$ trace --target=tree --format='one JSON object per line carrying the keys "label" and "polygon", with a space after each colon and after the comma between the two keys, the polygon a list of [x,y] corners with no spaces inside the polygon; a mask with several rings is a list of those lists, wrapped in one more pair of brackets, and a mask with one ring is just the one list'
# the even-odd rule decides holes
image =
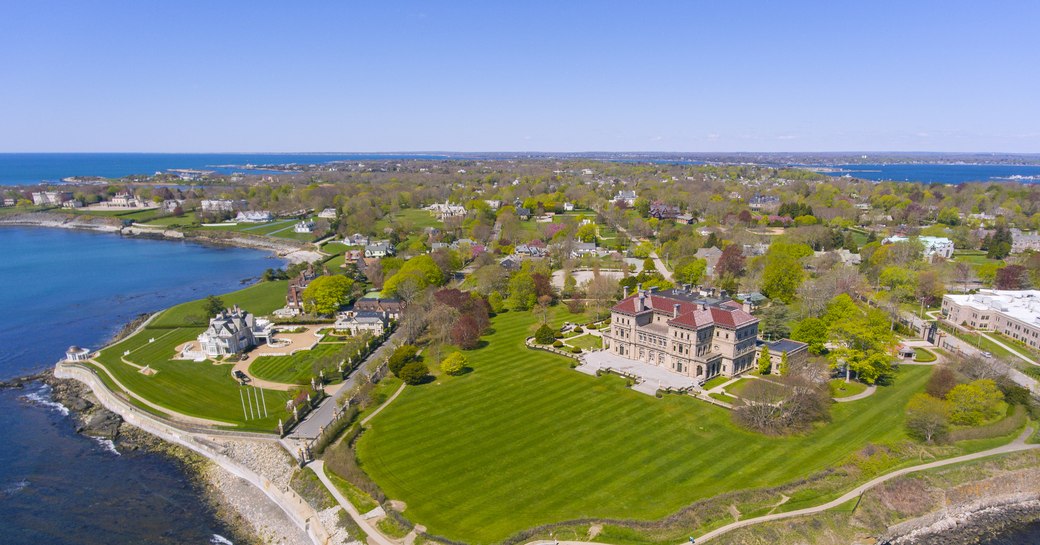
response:
{"label": "tree", "polygon": [[778,367],[778,374],[783,375],[788,374],[789,368],[788,352],[786,350],[782,352],[780,361]]}
{"label": "tree", "polygon": [[329,315],[334,313],[344,304],[348,301],[353,284],[353,280],[341,275],[321,276],[312,280],[304,290],[302,294],[305,309],[309,312],[321,315]]}
{"label": "tree", "polygon": [[440,365],[442,372],[453,376],[462,374],[466,366],[467,361],[464,355],[460,352],[457,351],[450,354],[443,360]]}
{"label": "tree", "polygon": [[463,314],[455,323],[451,331],[451,338],[453,343],[466,350],[476,349],[479,344],[481,329],[475,317],[470,314]]}
{"label": "tree", "polygon": [[588,223],[579,227],[575,234],[575,238],[582,242],[587,243],[597,242],[597,229],[595,223]]}
{"label": "tree", "polygon": [[413,345],[402,345],[396,348],[388,360],[388,369],[394,374],[399,376],[400,370],[407,364],[418,359],[418,348]]}
{"label": "tree", "polygon": [[770,373],[771,369],[771,354],[768,345],[764,345],[761,350],[759,356],[758,368],[759,374],[765,375]]}
{"label": "tree", "polygon": [[947,403],[928,394],[918,393],[913,396],[908,404],[905,424],[909,434],[916,439],[930,443],[940,441],[946,437],[949,427],[949,408]]}
{"label": "tree", "polygon": [[535,341],[539,344],[552,344],[555,339],[555,332],[553,328],[546,324],[542,324],[536,331],[535,336]]}
{"label": "tree", "polygon": [[420,255],[410,259],[403,264],[400,269],[385,281],[382,292],[383,297],[403,296],[406,287],[411,296],[429,286],[438,286],[444,283],[445,279],[444,273],[431,256],[427,255]]}
{"label": "tree", "polygon": [[931,396],[938,399],[945,399],[947,395],[957,384],[956,377],[952,370],[945,366],[937,366],[933,371],[926,386],[926,393]]}
{"label": "tree", "polygon": [[491,311],[497,314],[502,312],[505,308],[502,296],[498,291],[492,291],[488,297],[488,303],[491,308]]}
{"label": "tree", "polygon": [[695,258],[684,263],[676,268],[673,274],[674,278],[678,283],[694,285],[698,285],[706,273],[707,260]]}
{"label": "tree", "polygon": [[980,379],[967,384],[960,384],[950,390],[946,397],[950,404],[950,422],[959,425],[977,425],[999,415],[1002,408],[1004,396],[993,380],[985,379]]}
{"label": "tree", "polygon": [[429,374],[429,370],[426,364],[420,361],[413,361],[408,363],[402,368],[398,374],[398,376],[405,384],[412,385],[417,385],[422,383]]}
{"label": "tree", "polygon": [[742,275],[745,269],[745,258],[742,252],[741,246],[737,244],[730,244],[723,249],[715,268],[716,277],[722,275],[736,277]]}
{"label": "tree", "polygon": [[789,324],[790,322],[790,311],[788,307],[784,305],[772,305],[762,310],[759,315],[760,321],[759,327],[761,335],[767,339],[772,340],[785,338],[791,335]]}
{"label": "tree", "polygon": [[204,308],[208,317],[212,318],[226,309],[224,301],[219,297],[212,295],[208,295],[204,301]]}
{"label": "tree", "polygon": [[805,273],[800,262],[794,257],[782,255],[772,256],[767,255],[765,267],[763,271],[761,287],[764,295],[772,299],[786,304],[794,301],[797,289],[804,279]]}
{"label": "tree", "polygon": [[1002,268],[997,269],[995,277],[995,288],[1003,290],[1019,290],[1028,289],[1030,281],[1028,271],[1024,266],[1018,265],[1009,265]]}
{"label": "tree", "polygon": [[828,339],[829,331],[827,324],[821,318],[806,318],[796,323],[791,334],[792,339],[809,344],[808,350],[811,354],[818,355],[823,355],[826,351],[825,345]]}
{"label": "tree", "polygon": [[534,279],[530,273],[525,271],[520,271],[510,280],[509,285],[510,294],[507,300],[506,304],[510,310],[517,311],[523,311],[530,310],[537,300],[537,288]]}

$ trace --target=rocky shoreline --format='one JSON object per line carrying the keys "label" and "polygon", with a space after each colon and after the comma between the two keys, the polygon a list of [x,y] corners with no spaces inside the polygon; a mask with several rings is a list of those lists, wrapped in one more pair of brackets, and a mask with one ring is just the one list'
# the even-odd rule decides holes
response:
{"label": "rocky shoreline", "polygon": [[[182,468],[216,516],[227,524],[231,532],[228,537],[237,545],[247,544],[310,545],[310,540],[296,528],[283,512],[252,485],[233,475],[205,457],[179,445],[173,444],[129,424],[117,414],[105,408],[87,385],[75,380],[56,378],[50,370],[0,383],[0,388],[25,389],[41,384],[48,386],[50,402],[57,403],[68,409],[68,415],[75,423],[76,432],[96,439],[118,451],[145,451],[160,454],[173,460]],[[137,326],[133,322],[125,327],[123,331],[131,331]]]}
{"label": "rocky shoreline", "polygon": [[1040,498],[1035,497],[1003,498],[995,498],[980,501],[968,506],[923,517],[896,526],[898,534],[882,538],[878,543],[887,543],[891,545],[973,545],[997,540],[1010,533],[1024,529],[1027,525],[1040,521]]}
{"label": "rocky shoreline", "polygon": [[93,216],[47,212],[28,212],[0,217],[0,225],[57,228],[109,233],[130,237],[163,240],[189,241],[209,245],[234,247],[267,251],[292,263],[311,262],[321,259],[322,255],[306,244],[287,239],[277,240],[268,237],[256,236],[227,231],[183,231],[175,229],[137,225],[124,226],[118,218],[103,216]]}

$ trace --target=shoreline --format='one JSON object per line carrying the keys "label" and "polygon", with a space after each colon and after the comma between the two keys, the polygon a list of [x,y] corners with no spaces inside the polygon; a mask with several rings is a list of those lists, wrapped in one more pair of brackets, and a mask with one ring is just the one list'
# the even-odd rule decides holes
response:
{"label": "shoreline", "polygon": [[0,216],[0,226],[54,228],[114,234],[127,237],[188,242],[220,247],[232,247],[265,251],[271,253],[273,257],[286,260],[290,264],[318,261],[322,256],[312,244],[293,241],[288,239],[277,240],[266,237],[223,231],[201,231],[195,230],[187,232],[175,229],[134,224],[125,227],[117,217],[103,216],[92,216],[46,211],[37,211]]}

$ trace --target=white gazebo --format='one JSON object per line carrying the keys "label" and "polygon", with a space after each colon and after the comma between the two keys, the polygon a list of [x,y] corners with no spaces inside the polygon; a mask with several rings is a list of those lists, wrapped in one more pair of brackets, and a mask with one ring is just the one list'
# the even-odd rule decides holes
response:
{"label": "white gazebo", "polygon": [[91,354],[91,350],[87,348],[83,348],[73,345],[68,348],[65,355],[65,360],[71,362],[85,361],[89,359]]}

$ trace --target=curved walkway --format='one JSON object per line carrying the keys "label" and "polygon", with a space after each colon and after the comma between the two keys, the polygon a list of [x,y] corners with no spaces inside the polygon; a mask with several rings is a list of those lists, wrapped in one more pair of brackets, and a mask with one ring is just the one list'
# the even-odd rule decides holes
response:
{"label": "curved walkway", "polygon": [[382,404],[373,412],[361,421],[361,425],[364,426],[365,425],[385,408],[391,404],[404,390],[407,385],[402,383],[398,390],[389,398]]}
{"label": "curved walkway", "polygon": [[876,392],[877,388],[876,385],[869,385],[865,391],[855,395],[841,398],[833,398],[835,402],[849,402],[858,400],[863,399],[872,395]]}
{"label": "curved walkway", "polygon": [[400,545],[397,541],[389,539],[385,536],[367,519],[363,518],[357,510],[342,494],[326,475],[324,469],[324,464],[322,460],[314,460],[306,466],[311,468],[325,487],[333,496],[339,504],[350,516],[354,521],[368,536],[369,544],[375,543],[377,545]]}
{"label": "curved walkway", "polygon": [[[905,468],[880,476],[857,487],[832,501],[813,507],[792,511],[761,516],[731,523],[706,533],[696,539],[697,543],[705,542],[737,529],[757,524],[818,513],[834,508],[854,499],[873,487],[892,479],[908,474],[998,455],[1036,449],[1040,449],[1040,444],[1027,444],[1026,440],[1031,436],[1034,428],[1028,427],[1013,442],[991,449],[974,453]],[[552,545],[556,542],[560,545],[607,545],[599,542],[537,540],[524,545]],[[677,545],[685,545],[684,542]]]}

